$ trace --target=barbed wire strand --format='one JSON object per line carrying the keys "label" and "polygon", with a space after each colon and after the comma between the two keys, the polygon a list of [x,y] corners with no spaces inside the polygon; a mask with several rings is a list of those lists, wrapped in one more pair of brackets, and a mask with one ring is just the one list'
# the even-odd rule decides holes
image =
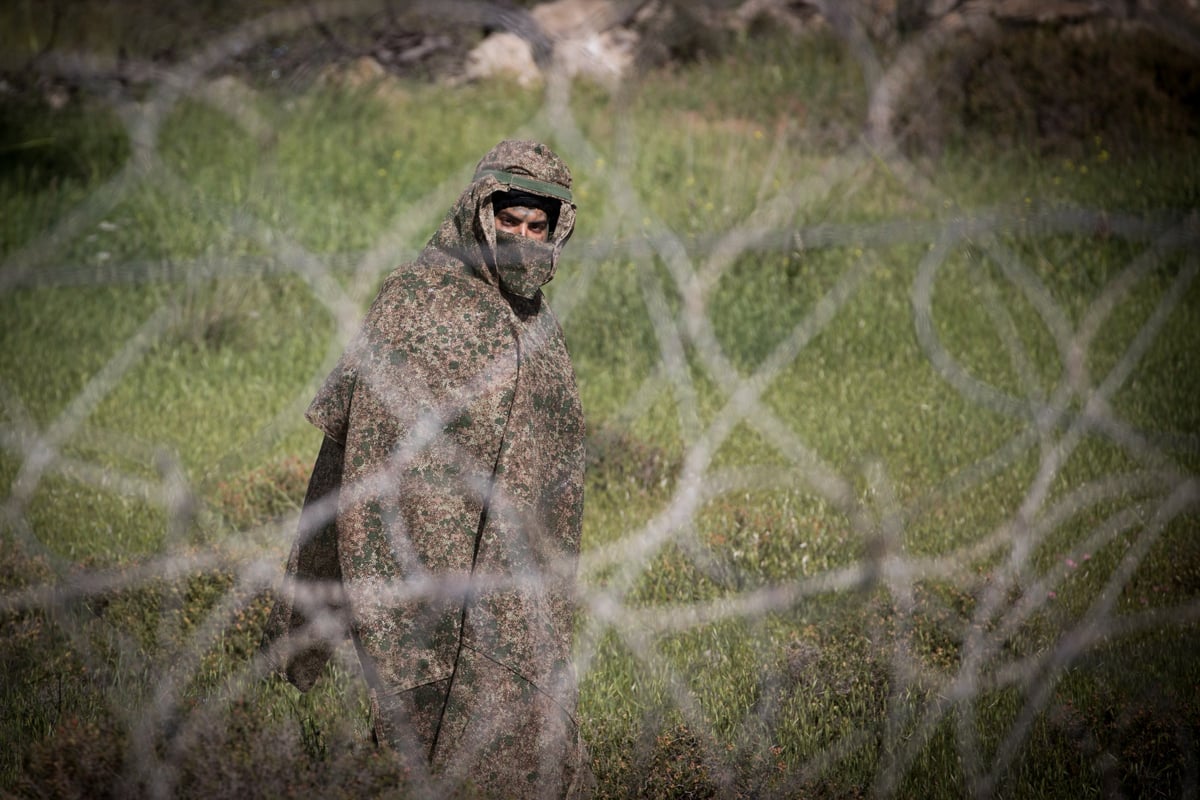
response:
{"label": "barbed wire strand", "polygon": [[[1135,613],[1115,613],[1119,597],[1169,524],[1200,506],[1200,485],[1174,455],[1196,447],[1196,434],[1140,432],[1111,406],[1180,306],[1200,269],[1196,214],[1181,220],[1076,209],[974,211],[962,218],[846,225],[797,221],[838,192],[854,193],[880,168],[933,207],[954,202],[901,156],[887,137],[896,103],[942,38],[967,29],[986,37],[991,29],[968,9],[886,67],[854,21],[843,19],[870,84],[869,136],[800,180],[775,183],[790,129],[781,125],[758,176],[754,208],[742,221],[708,241],[689,240],[648,207],[634,186],[637,139],[630,120],[617,118],[617,159],[600,174],[610,199],[600,244],[584,248],[578,271],[556,289],[555,301],[564,322],[585,301],[604,260],[625,259],[636,265],[639,295],[657,347],[657,362],[615,417],[620,426],[638,419],[664,394],[671,396],[683,445],[678,472],[659,511],[612,542],[587,548],[580,563],[584,617],[575,655],[579,676],[586,679],[609,633],[651,674],[700,742],[702,760],[722,792],[731,793],[738,779],[722,758],[716,726],[681,668],[661,647],[663,637],[730,621],[755,626],[811,597],[876,587],[889,599],[891,624],[872,627],[874,645],[888,655],[888,694],[880,730],[849,730],[785,777],[784,789],[816,779],[853,753],[874,743],[884,753],[873,789],[891,796],[948,713],[969,789],[979,796],[993,793],[1051,702],[1065,669],[1090,649],[1115,638],[1197,622],[1197,601]],[[189,681],[230,618],[278,581],[279,556],[301,522],[294,513],[197,552],[188,537],[198,495],[177,457],[149,442],[119,444],[87,425],[92,414],[169,330],[170,308],[153,312],[43,430],[11,387],[0,382],[1,444],[21,462],[2,512],[25,546],[54,564],[54,582],[8,591],[0,599],[3,611],[52,611],[75,647],[100,671],[76,606],[91,597],[221,569],[233,574],[233,585],[191,633],[143,704],[112,703],[130,732],[134,754],[124,780],[165,798],[176,790],[176,765],[210,722],[268,673],[267,654],[250,659],[225,677],[201,710],[185,716],[179,706]],[[379,10],[378,2],[325,2],[265,15],[207,43],[176,67],[151,71],[155,86],[145,103],[120,107],[132,153],[119,172],[0,265],[0,288],[117,283],[269,270],[300,276],[337,326],[320,368],[327,372],[349,340],[378,276],[426,222],[419,212],[452,200],[471,163],[398,210],[391,223],[364,254],[315,255],[275,224],[203,200],[158,155],[161,125],[181,98],[195,97],[228,114],[248,137],[263,138],[272,132],[252,106],[213,94],[205,76],[268,36]],[[916,269],[910,297],[915,336],[930,367],[971,407],[1015,420],[1011,436],[908,504],[900,502],[885,463],[871,458],[863,466],[868,498],[857,496],[856,478],[827,463],[763,397],[835,320],[884,261],[883,250],[900,243],[929,244]],[[719,566],[701,541],[698,521],[714,499],[760,490],[811,493],[843,515],[867,552],[861,561],[772,584],[735,588],[712,600],[645,607],[632,595],[667,546],[674,544],[702,573],[718,576]],[[748,375],[737,367],[711,324],[710,305],[723,278],[747,255],[852,245],[864,250]],[[124,263],[90,267],[53,264],[58,254],[143,186],[153,183],[191,199],[192,210],[235,228],[274,253],[269,259]],[[44,542],[29,516],[34,497],[50,475],[159,507],[168,521],[161,553],[131,567],[80,572]],[[1027,239],[1100,230],[1145,247],[1094,299],[1076,326],[1006,238]],[[1037,465],[1020,504],[988,533],[937,556],[908,555],[905,529],[940,502],[988,481],[1036,448]],[[1017,378],[1018,395],[975,377],[940,338],[934,312],[935,287],[952,259],[963,259],[984,296],[983,311]],[[1004,645],[1041,612],[1069,576],[1071,562],[1124,538],[1130,545],[1080,618],[1068,619],[1051,651],[1006,658]],[[974,612],[962,624],[962,653],[957,671],[937,674],[914,653],[918,582],[941,579],[979,596]],[[1118,305],[1173,257],[1183,261],[1151,313],[1098,384],[1089,376],[1087,354]],[[572,115],[570,79],[551,69],[542,109],[521,132],[553,138],[572,163],[596,164],[602,156]],[[1052,490],[1072,453],[1097,433],[1143,468],[1087,482],[1055,498]],[[475,576],[469,583],[418,574],[383,591],[385,601],[460,597],[485,587],[538,585],[546,575]],[[1062,370],[1048,393],[1003,297],[1009,286],[1032,306],[1057,348]],[[1025,700],[996,749],[985,754],[974,709],[987,692],[1015,684]],[[769,442],[789,467],[718,467],[715,455],[743,424]],[[1112,500],[1135,501],[1092,524],[1052,569],[1038,570],[1034,556],[1062,526]],[[368,493],[386,484],[457,409],[442,407],[421,420],[387,467],[347,491]],[[312,610],[310,635],[340,646],[343,622],[328,612],[328,588],[297,587],[297,602]],[[126,472],[68,451],[83,439],[129,462],[154,452],[156,478]],[[307,386],[252,438],[249,460],[291,422],[313,387]],[[78,53],[47,58],[42,68],[80,76],[107,74],[113,66]],[[767,699],[734,722],[734,738],[750,741],[780,713]],[[724,402],[703,416],[696,381],[699,376],[718,387]],[[455,3],[470,19],[496,20],[501,8],[488,3]],[[500,21],[546,48],[536,26],[510,16]],[[179,602],[160,609],[159,636],[168,637]],[[141,659],[136,642],[116,635],[120,659]],[[323,525],[336,513],[331,504],[315,505],[309,525]],[[433,775],[416,780],[429,793],[455,788]],[[984,585],[971,565],[991,563]],[[334,279],[334,270],[350,270],[347,288]],[[158,747],[164,729],[174,726],[168,749]]]}

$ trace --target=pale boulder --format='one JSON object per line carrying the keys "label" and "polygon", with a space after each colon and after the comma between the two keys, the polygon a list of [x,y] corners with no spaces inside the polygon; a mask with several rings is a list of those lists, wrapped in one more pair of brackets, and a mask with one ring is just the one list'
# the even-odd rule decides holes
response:
{"label": "pale boulder", "polygon": [[[555,68],[563,71],[568,78],[584,78],[611,89],[632,69],[638,34],[621,26],[620,12],[611,0],[555,0],[535,6],[530,12],[552,44]],[[523,87],[532,88],[545,80],[534,59],[529,43],[514,34],[503,32],[490,35],[468,54],[465,77],[470,80],[504,77],[514,79]]]}
{"label": "pale boulder", "polygon": [[514,80],[523,88],[532,88],[541,84],[543,77],[534,60],[529,44],[514,34],[506,32],[497,32],[488,36],[474,48],[470,52],[467,57],[465,75],[468,80],[503,78]]}

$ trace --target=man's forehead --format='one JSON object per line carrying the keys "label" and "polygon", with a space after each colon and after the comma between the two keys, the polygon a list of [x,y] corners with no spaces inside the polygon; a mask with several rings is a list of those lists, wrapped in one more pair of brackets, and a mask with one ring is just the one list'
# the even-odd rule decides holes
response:
{"label": "man's forehead", "polygon": [[495,210],[496,215],[504,214],[517,217],[526,220],[546,220],[548,216],[545,210],[538,208],[533,208],[525,206],[507,206],[503,208]]}

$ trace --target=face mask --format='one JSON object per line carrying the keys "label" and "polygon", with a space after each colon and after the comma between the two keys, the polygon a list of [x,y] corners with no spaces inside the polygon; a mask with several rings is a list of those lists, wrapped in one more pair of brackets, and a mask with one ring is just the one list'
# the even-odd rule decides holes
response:
{"label": "face mask", "polygon": [[497,270],[500,283],[507,292],[529,299],[535,297],[539,288],[552,278],[555,270],[553,245],[498,230],[496,234]]}

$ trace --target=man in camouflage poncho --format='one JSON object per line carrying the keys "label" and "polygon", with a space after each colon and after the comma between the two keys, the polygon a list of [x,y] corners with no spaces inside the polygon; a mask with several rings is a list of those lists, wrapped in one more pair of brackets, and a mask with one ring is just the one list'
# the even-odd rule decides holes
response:
{"label": "man in camouflage poncho", "polygon": [[[493,148],[418,259],[388,275],[356,338],[313,400],[306,417],[326,434],[312,475],[285,586],[268,625],[269,652],[278,669],[303,691],[313,684],[347,623],[371,688],[377,736],[404,758],[415,783],[440,794],[455,786],[473,787],[488,797],[559,797],[585,794],[590,774],[574,716],[577,692],[570,658],[574,579],[581,532],[584,424],[573,371],[560,329],[539,288],[552,277],[575,220],[568,168],[549,148],[533,142],[505,141]],[[498,230],[496,215],[514,193],[547,211],[544,241]]]}

